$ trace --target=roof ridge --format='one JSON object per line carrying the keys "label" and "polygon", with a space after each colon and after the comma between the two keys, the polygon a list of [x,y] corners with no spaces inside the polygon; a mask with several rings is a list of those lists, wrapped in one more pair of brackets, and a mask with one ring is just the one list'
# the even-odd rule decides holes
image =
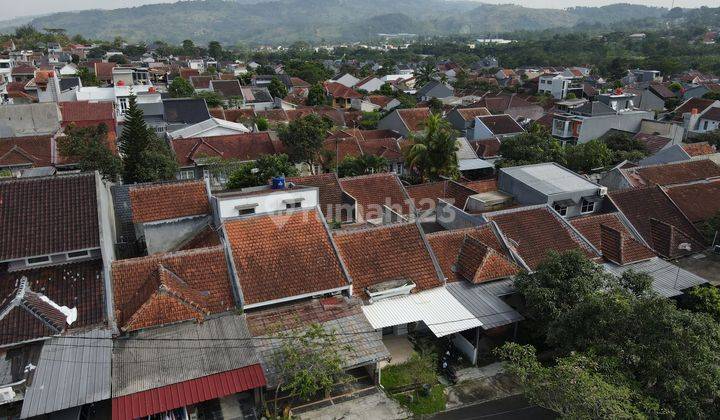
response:
{"label": "roof ridge", "polygon": [[191,249],[168,252],[144,256],[113,261],[113,265],[119,265],[132,264],[142,260],[143,261],[155,259],[159,260],[171,257],[177,257],[187,255],[191,255],[207,253],[224,250],[223,244]]}
{"label": "roof ridge", "polygon": [[397,227],[415,225],[415,221],[406,221],[404,222],[400,222],[378,225],[380,226],[361,226],[356,228],[352,228],[336,230],[332,231],[332,236],[343,236],[362,232],[375,231],[393,228]]}

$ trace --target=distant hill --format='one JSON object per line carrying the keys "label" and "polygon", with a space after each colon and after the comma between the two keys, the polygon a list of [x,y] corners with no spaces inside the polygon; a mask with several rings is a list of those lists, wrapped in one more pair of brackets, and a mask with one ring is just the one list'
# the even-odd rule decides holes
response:
{"label": "distant hill", "polygon": [[119,35],[130,41],[147,41],[162,40],[176,43],[188,38],[200,43],[216,40],[228,44],[239,42],[279,43],[300,40],[363,40],[381,33],[407,32],[430,35],[439,34],[474,34],[570,27],[582,22],[613,24],[624,20],[661,17],[667,9],[621,4],[596,8],[580,7],[565,10],[524,8],[520,6],[479,4],[471,1],[415,0],[243,0],[234,1],[206,0],[202,1],[184,1],[172,4],[157,4],[131,8],[58,13],[36,18],[29,22],[37,28],[51,27],[67,29],[70,34],[78,33],[89,38],[111,39]]}

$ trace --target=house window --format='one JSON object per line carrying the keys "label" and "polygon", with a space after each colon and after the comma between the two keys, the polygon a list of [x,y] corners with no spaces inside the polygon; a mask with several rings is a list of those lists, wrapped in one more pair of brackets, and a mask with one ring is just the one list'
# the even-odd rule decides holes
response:
{"label": "house window", "polygon": [[90,254],[88,250],[83,250],[85,251],[79,251],[71,252],[67,253],[67,259],[74,259],[86,257]]}
{"label": "house window", "polygon": [[581,205],[581,213],[590,213],[594,211],[595,207],[595,202],[583,199]]}
{"label": "house window", "polygon": [[28,265],[36,265],[46,263],[51,261],[49,260],[51,260],[49,256],[43,256],[39,257],[27,258],[26,261]]}
{"label": "house window", "polygon": [[119,107],[120,115],[124,115],[126,112],[128,108],[128,98],[124,97],[120,98],[118,98],[118,103]]}
{"label": "house window", "polygon": [[565,216],[567,213],[567,206],[563,206],[559,204],[555,203],[553,206],[553,207],[561,216]]}
{"label": "house window", "polygon": [[251,208],[238,209],[238,213],[240,216],[244,215],[248,215],[256,213],[255,212],[255,207]]}
{"label": "house window", "polygon": [[179,179],[182,180],[190,180],[195,179],[195,174],[194,170],[181,170],[179,174]]}
{"label": "house window", "polygon": [[708,128],[708,121],[706,120],[704,121],[703,130],[705,130],[705,132]]}
{"label": "house window", "polygon": [[291,203],[287,203],[286,205],[286,209],[301,208],[301,202],[299,201],[298,201]]}

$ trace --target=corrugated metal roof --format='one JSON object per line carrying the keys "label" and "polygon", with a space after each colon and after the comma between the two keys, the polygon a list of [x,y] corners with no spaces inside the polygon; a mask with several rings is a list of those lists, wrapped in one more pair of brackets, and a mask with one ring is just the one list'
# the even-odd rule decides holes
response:
{"label": "corrugated metal roof", "polygon": [[93,330],[71,336],[58,337],[48,340],[44,345],[31,384],[26,390],[20,418],[36,416],[103,400],[110,398],[112,341],[110,330]]}
{"label": "corrugated metal roof", "polygon": [[[524,320],[523,316],[494,294],[495,291],[502,290],[503,286],[493,287],[492,282],[487,284],[474,285],[466,282],[453,282],[446,286],[449,292],[471,313],[482,323],[482,328],[486,330]],[[513,282],[510,280],[504,280],[496,283],[507,282]]]}
{"label": "corrugated metal roof", "polygon": [[265,386],[265,378],[259,363],[249,366],[196,379],[112,399],[112,420],[126,420],[140,418],[193,404],[218,398],[255,388]]}
{"label": "corrugated metal roof", "polygon": [[481,326],[481,322],[471,313],[444,287],[440,287],[413,294],[382,300],[362,308],[372,327],[376,329],[414,322],[423,321],[438,338],[457,332]]}
{"label": "corrugated metal roof", "polygon": [[483,169],[494,168],[494,166],[488,162],[482,159],[476,158],[472,159],[462,159],[458,161],[459,169],[461,171],[465,171],[479,169]]}
{"label": "corrugated metal roof", "polygon": [[603,264],[605,270],[617,276],[621,275],[626,271],[631,269],[637,272],[643,272],[649,274],[653,279],[652,287],[655,292],[665,297],[671,297],[681,295],[682,291],[691,287],[703,284],[709,281],[677,266],[657,257],[652,258],[652,259],[636,263],[620,266],[610,263]]}
{"label": "corrugated metal roof", "polygon": [[[355,314],[325,321],[318,321],[327,332],[336,332],[337,343],[340,348],[340,355],[344,362],[344,367],[348,369],[388,359],[390,355],[382,340],[381,332],[372,331],[372,327],[362,313],[358,310]],[[268,331],[262,336],[256,337],[253,341],[262,360],[269,386],[274,387],[277,382],[277,371],[274,361],[282,343],[282,339],[272,338],[267,338],[272,333]],[[303,327],[299,327],[286,332],[299,332]]]}
{"label": "corrugated metal roof", "polygon": [[227,315],[207,320],[200,324],[189,322],[148,330],[143,330],[129,339],[117,339],[113,341],[112,370],[112,394],[113,398],[174,384],[259,363],[244,316]]}

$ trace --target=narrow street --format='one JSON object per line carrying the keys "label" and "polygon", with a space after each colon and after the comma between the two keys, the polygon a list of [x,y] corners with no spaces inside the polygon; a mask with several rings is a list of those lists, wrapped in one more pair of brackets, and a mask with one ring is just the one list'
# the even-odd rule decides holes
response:
{"label": "narrow street", "polygon": [[460,420],[483,419],[497,419],[510,420],[531,419],[535,420],[552,419],[558,418],[553,412],[531,404],[521,395],[509,396],[511,397],[502,398],[464,407],[434,415],[430,419],[437,420]]}

